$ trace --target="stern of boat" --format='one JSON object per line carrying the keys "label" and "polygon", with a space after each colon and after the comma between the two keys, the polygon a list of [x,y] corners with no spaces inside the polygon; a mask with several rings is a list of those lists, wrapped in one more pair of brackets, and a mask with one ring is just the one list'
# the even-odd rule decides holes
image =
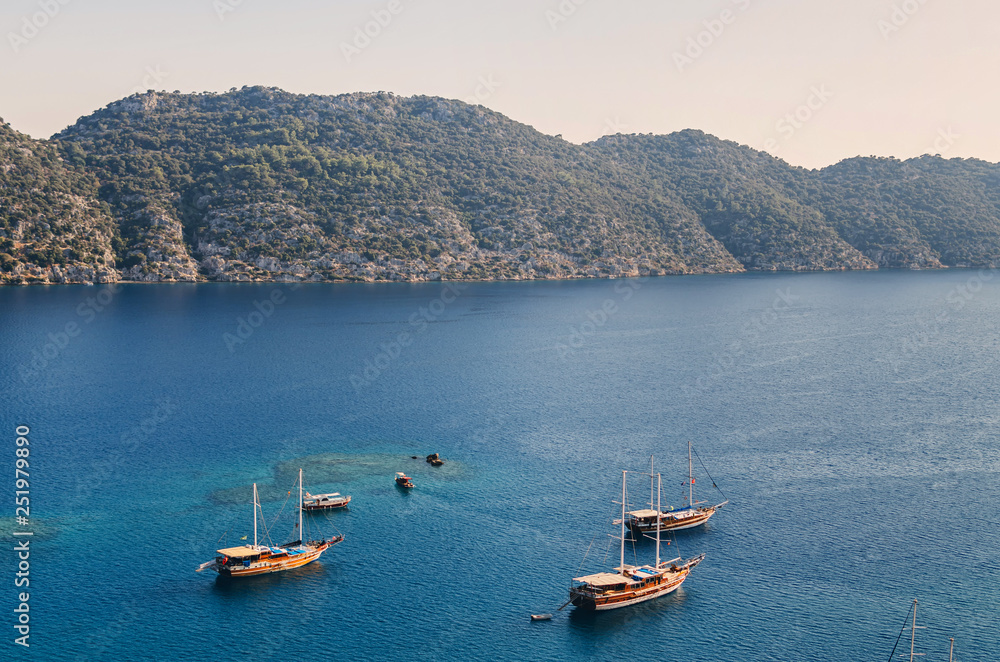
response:
{"label": "stern of boat", "polygon": [[575,588],[571,588],[569,592],[570,596],[569,604],[578,609],[584,610],[584,611],[596,609],[596,602],[593,597],[583,593]]}
{"label": "stern of boat", "polygon": [[216,572],[220,572],[220,565],[218,559],[214,559],[198,566],[195,572],[201,572],[205,570],[212,570]]}

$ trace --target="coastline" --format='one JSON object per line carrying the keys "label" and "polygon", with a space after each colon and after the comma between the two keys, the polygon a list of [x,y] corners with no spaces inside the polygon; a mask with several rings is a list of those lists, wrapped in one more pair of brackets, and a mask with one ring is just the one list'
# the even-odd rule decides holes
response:
{"label": "coastline", "polygon": [[993,269],[995,265],[974,265],[952,266],[943,265],[939,267],[913,267],[833,268],[763,269],[681,271],[660,270],[656,273],[600,274],[574,274],[550,277],[492,278],[471,277],[467,278],[444,277],[430,278],[399,278],[365,279],[361,278],[323,279],[280,278],[268,279],[258,278],[243,280],[224,280],[205,278],[186,280],[165,279],[157,280],[52,281],[13,282],[0,280],[0,287],[20,287],[66,285],[92,286],[126,284],[131,285],[192,284],[314,284],[380,284],[458,282],[481,283],[504,282],[545,282],[587,280],[620,280],[659,277],[677,277],[707,275],[820,273],[843,272],[906,271],[937,271],[967,269]]}

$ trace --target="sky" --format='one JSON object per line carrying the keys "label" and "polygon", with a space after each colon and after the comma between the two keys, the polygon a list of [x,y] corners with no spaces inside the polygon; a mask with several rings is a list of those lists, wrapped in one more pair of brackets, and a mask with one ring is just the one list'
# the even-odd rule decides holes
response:
{"label": "sky", "polygon": [[0,116],[19,131],[43,139],[119,98],[147,89],[188,92],[221,91],[245,85],[275,86],[296,93],[334,94],[384,90],[403,95],[434,95],[479,103],[548,134],[581,144],[609,133],[665,133],[692,128],[770,152],[792,164],[816,169],[856,155],[911,157],[927,153],[1000,161],[1000,85],[1000,2],[981,0],[510,0],[487,2],[469,0],[4,0],[0,9]]}

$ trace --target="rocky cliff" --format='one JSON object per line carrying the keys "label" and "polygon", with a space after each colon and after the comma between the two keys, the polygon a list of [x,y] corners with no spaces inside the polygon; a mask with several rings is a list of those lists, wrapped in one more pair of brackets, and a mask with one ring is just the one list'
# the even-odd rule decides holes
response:
{"label": "rocky cliff", "polygon": [[216,94],[145,93],[113,103],[46,141],[34,141],[6,127],[0,133],[0,278],[7,283],[109,281],[395,280],[569,278],[773,270],[811,270],[994,265],[1000,260],[1000,171],[995,164],[963,159],[851,159],[822,170],[799,169],[764,153],[693,130],[667,136],[619,135],[576,146],[481,107],[439,98],[397,96],[385,93],[332,96],[296,95],[258,86]]}

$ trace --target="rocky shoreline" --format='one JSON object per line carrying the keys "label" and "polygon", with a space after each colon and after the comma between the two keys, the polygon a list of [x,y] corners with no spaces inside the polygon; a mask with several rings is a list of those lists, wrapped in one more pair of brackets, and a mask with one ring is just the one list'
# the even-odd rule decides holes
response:
{"label": "rocky shoreline", "polygon": [[[752,270],[734,269],[722,271],[666,271],[662,270],[613,274],[607,273],[592,273],[555,276],[523,275],[502,276],[493,278],[468,276],[461,274],[429,274],[425,277],[400,274],[382,278],[362,277],[329,278],[321,277],[296,277],[290,274],[283,274],[272,277],[222,278],[212,278],[200,273],[194,278],[122,278],[118,273],[102,271],[94,278],[74,277],[50,280],[33,276],[22,280],[0,280],[0,286],[67,285],[138,284],[243,283],[386,283],[473,282],[559,281],[566,280],[605,280],[694,275],[714,275],[748,273],[810,273],[844,271],[907,270],[945,270],[953,267],[941,266],[915,268],[897,267],[871,267],[858,269],[840,268],[784,269]],[[989,264],[981,267],[964,265],[956,268],[992,268]]]}

